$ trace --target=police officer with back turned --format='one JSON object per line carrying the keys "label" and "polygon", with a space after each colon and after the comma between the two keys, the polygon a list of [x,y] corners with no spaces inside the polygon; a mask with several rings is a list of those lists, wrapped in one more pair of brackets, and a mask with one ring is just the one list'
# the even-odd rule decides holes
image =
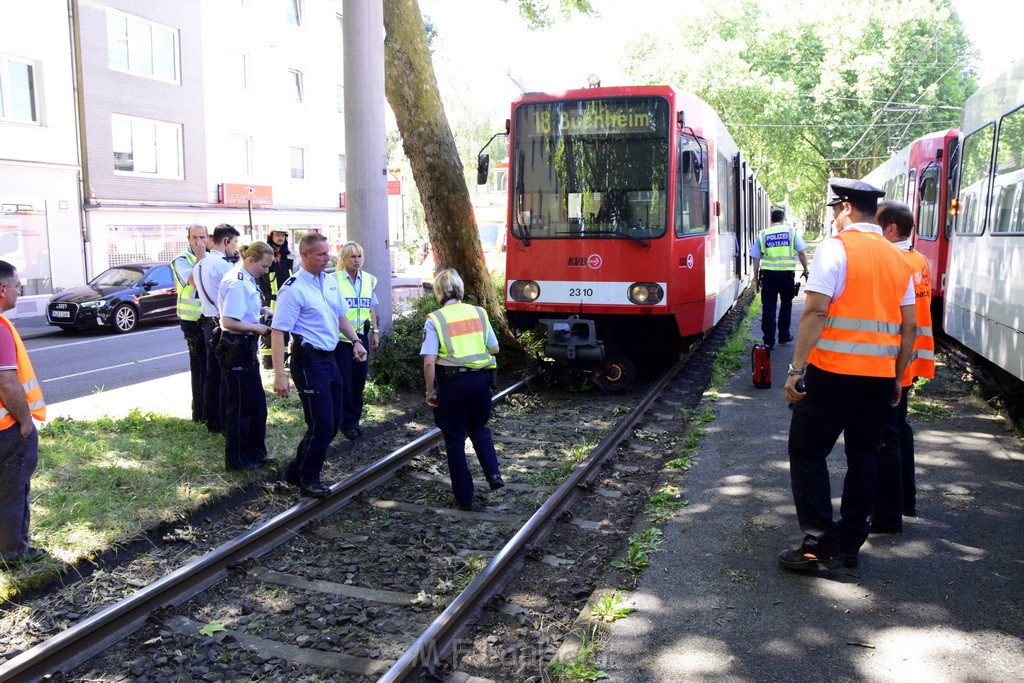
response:
{"label": "police officer with back turned", "polygon": [[[868,517],[873,501],[882,430],[891,408],[900,401],[901,379],[910,358],[915,332],[915,298],[910,265],[897,249],[883,237],[875,218],[876,204],[885,193],[863,181],[835,178],[828,181],[834,194],[830,202],[839,234],[820,243],[806,288],[808,292],[785,388],[786,397],[794,409],[788,438],[791,484],[799,525],[804,536],[799,548],[779,552],[778,563],[787,570],[857,566],[859,549],[868,535]],[[842,433],[844,437],[847,466],[838,523],[834,521],[827,458]]]}
{"label": "police officer with back turned", "polygon": [[[808,276],[808,264],[806,254],[806,244],[795,228],[788,227],[783,223],[785,215],[781,209],[771,211],[771,227],[761,230],[751,250],[755,287],[760,290],[762,298],[762,331],[765,345],[773,350],[776,340],[781,344],[786,344],[792,339],[790,328],[792,301],[795,295],[795,269],[798,258],[803,267],[803,277]],[[776,325],[776,308],[778,304],[778,316]]]}

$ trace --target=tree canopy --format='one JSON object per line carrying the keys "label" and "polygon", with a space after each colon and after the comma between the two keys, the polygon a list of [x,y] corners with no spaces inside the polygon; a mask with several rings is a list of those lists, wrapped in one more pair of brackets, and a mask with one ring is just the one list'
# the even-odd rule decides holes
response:
{"label": "tree canopy", "polygon": [[648,35],[633,46],[627,69],[637,83],[667,83],[695,93],[716,109],[758,173],[758,177],[776,203],[788,198],[791,215],[804,217],[811,225],[819,222],[828,176],[862,177],[896,151],[927,132],[956,127],[962,102],[974,91],[977,56],[949,0],[841,0],[825,3],[814,0],[719,0],[712,4],[692,7],[695,15],[656,35]]}

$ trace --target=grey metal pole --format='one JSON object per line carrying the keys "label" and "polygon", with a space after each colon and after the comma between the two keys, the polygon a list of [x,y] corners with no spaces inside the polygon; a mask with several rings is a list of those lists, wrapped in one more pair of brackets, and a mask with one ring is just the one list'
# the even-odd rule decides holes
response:
{"label": "grey metal pole", "polygon": [[346,152],[347,236],[364,247],[364,269],[378,278],[376,293],[379,302],[378,313],[383,333],[390,332],[392,315],[391,269],[387,199],[387,160],[385,139],[384,42],[383,0],[343,0],[345,143]]}

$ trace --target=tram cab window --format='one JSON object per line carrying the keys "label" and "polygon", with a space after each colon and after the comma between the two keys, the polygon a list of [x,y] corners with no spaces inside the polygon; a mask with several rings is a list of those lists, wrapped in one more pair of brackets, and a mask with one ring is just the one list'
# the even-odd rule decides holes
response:
{"label": "tram cab window", "polygon": [[677,166],[675,229],[677,237],[704,232],[709,229],[709,179],[708,158],[705,142],[683,135],[680,139]]}

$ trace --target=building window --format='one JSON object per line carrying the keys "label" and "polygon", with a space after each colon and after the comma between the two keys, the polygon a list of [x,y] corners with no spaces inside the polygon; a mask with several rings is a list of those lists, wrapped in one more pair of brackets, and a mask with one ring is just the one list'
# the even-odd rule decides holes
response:
{"label": "building window", "polygon": [[302,9],[301,0],[285,0],[286,5],[287,19],[289,23],[295,26],[302,26]]}
{"label": "building window", "polygon": [[182,125],[160,121],[122,116],[114,114],[112,118],[113,148],[115,173],[182,179],[184,176],[183,169]]}
{"label": "building window", "polygon": [[179,38],[177,30],[136,17],[107,10],[108,65],[111,69],[174,83],[179,82],[178,62]]}
{"label": "building window", "polygon": [[252,173],[252,142],[250,137],[233,135],[227,138],[227,171],[230,178],[241,178],[248,179]]}
{"label": "building window", "polygon": [[10,57],[0,55],[0,119],[14,121],[39,123],[35,84],[36,76],[36,66],[31,62]]}
{"label": "building window", "polygon": [[337,85],[337,110],[340,114],[344,112],[344,85]]}
{"label": "building window", "polygon": [[305,149],[301,147],[290,147],[291,178],[296,179],[305,179]]}
{"label": "building window", "polygon": [[343,44],[344,34],[344,28],[343,15],[339,14],[336,15],[338,30],[338,43],[339,47]]}
{"label": "building window", "polygon": [[339,168],[339,182],[344,183],[346,182],[346,154],[338,154]]}
{"label": "building window", "polygon": [[295,70],[289,70],[289,86],[292,101],[296,103],[303,103],[303,76],[302,72]]}

